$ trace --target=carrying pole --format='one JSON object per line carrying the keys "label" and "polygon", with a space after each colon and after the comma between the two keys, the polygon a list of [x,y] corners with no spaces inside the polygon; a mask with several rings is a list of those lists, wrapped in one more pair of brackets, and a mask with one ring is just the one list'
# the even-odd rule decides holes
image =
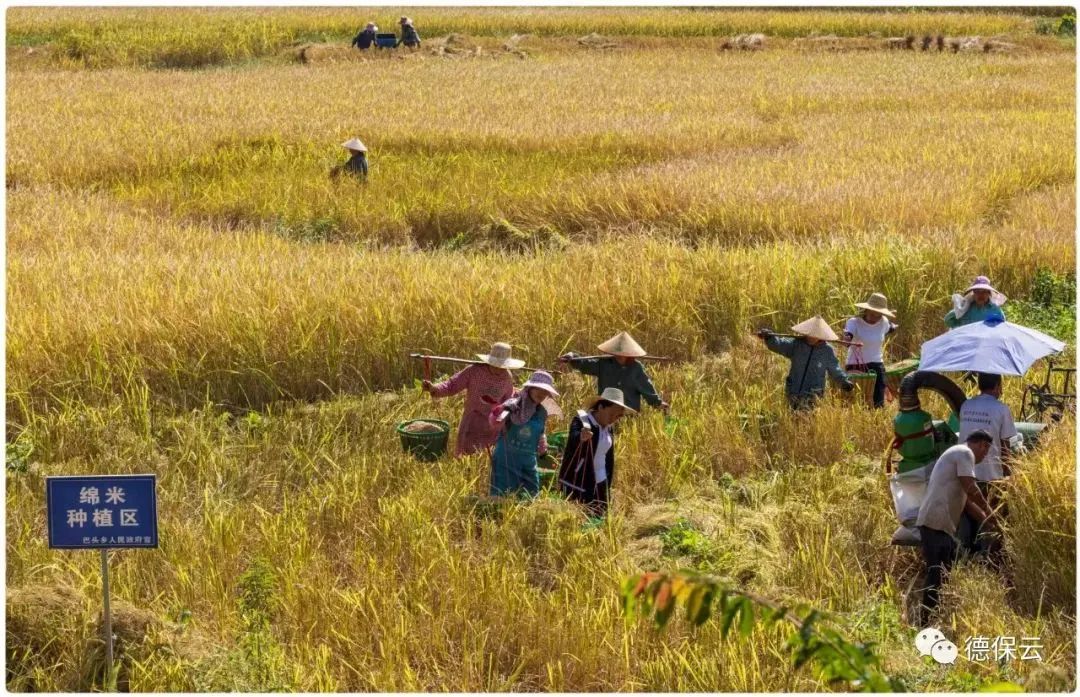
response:
{"label": "carrying pole", "polygon": [[[445,362],[462,364],[485,365],[491,365],[483,361],[431,355],[418,353],[410,353],[409,357],[415,359],[420,359],[424,360],[426,365],[433,361]],[[519,368],[505,368],[508,370],[516,370],[535,371],[536,369],[524,366]]]}
{"label": "carrying pole", "polygon": [[[665,362],[669,362],[674,360],[673,358],[665,356],[655,356],[648,355],[644,356],[634,357],[635,360],[647,360]],[[572,360],[586,360],[606,358],[614,358],[614,354],[601,354],[603,355],[583,356],[575,356]]]}
{"label": "carrying pole", "polygon": [[[862,347],[864,343],[860,342],[847,341],[841,339],[831,340],[827,340],[821,339],[828,343],[835,343],[848,346]],[[769,335],[773,336],[787,338],[806,338],[806,335],[785,333],[772,333]],[[762,335],[754,333],[754,336],[762,337]]]}

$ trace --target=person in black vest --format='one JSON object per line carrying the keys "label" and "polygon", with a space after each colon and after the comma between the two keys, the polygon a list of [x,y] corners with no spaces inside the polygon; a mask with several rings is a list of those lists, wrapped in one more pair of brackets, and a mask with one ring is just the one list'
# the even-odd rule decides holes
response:
{"label": "person in black vest", "polygon": [[606,388],[600,396],[594,398],[587,411],[580,410],[571,422],[559,475],[559,487],[569,500],[583,504],[590,517],[601,518],[605,516],[609,503],[615,468],[613,424],[626,414],[632,414],[637,412],[625,405],[623,392],[617,388]]}
{"label": "person in black vest", "polygon": [[375,41],[376,36],[378,29],[374,22],[368,22],[364,30],[358,33],[353,39],[351,45],[356,47],[361,50],[366,50],[370,48]]}

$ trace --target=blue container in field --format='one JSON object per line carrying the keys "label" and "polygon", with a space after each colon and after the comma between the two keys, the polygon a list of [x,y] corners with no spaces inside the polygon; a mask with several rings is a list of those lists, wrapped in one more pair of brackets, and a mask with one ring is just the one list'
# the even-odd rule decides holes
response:
{"label": "blue container in field", "polygon": [[377,48],[395,48],[398,40],[396,34],[390,33],[377,33],[375,39],[375,44]]}

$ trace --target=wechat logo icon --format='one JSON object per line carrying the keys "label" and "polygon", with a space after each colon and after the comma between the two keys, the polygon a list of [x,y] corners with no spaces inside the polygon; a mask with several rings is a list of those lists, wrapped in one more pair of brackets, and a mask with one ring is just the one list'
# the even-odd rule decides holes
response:
{"label": "wechat logo icon", "polygon": [[947,639],[938,628],[927,628],[918,633],[915,638],[915,644],[920,656],[930,656],[939,664],[954,664],[959,652],[957,646]]}

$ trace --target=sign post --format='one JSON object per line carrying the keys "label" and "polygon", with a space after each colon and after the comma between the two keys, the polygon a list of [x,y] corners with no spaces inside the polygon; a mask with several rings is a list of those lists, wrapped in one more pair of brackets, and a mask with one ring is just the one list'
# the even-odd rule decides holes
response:
{"label": "sign post", "polygon": [[158,548],[156,475],[96,475],[92,476],[58,476],[45,478],[49,547],[56,549],[100,549],[103,592],[104,641],[106,649],[106,687],[112,685],[114,676],[113,645],[108,559],[108,550],[116,548]]}
{"label": "sign post", "polygon": [[100,551],[103,586],[103,598],[104,628],[106,652],[106,674],[105,685],[108,690],[113,684],[113,637],[111,616],[109,583],[108,552],[103,547]]}

